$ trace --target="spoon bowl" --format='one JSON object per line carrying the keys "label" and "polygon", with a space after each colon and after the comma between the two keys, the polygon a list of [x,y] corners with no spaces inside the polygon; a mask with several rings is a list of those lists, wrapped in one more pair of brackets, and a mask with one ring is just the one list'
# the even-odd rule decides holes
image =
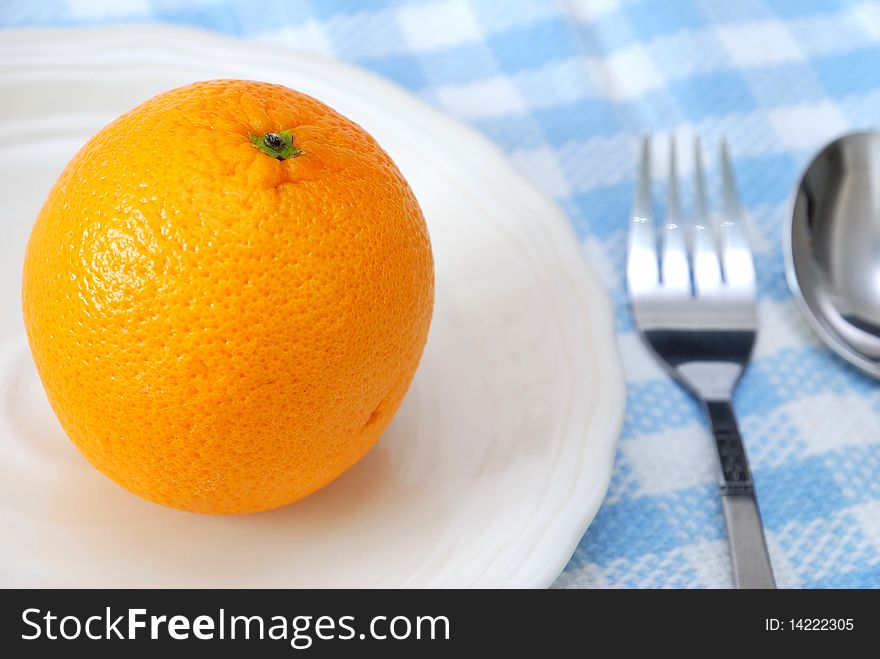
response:
{"label": "spoon bowl", "polygon": [[824,342],[839,355],[869,375],[880,379],[880,132],[862,132],[844,135],[825,146],[808,166],[795,189],[786,235],[786,273],[789,284],[810,324]]}

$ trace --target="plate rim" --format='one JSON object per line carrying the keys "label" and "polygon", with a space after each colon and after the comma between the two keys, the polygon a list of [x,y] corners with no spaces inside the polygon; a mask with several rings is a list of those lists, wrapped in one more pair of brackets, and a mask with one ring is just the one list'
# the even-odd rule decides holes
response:
{"label": "plate rim", "polygon": [[[481,132],[433,107],[400,85],[358,66],[322,55],[257,41],[241,39],[203,29],[163,24],[135,24],[116,26],[57,28],[17,28],[4,30],[0,51],[17,47],[37,52],[47,41],[57,46],[62,41],[95,44],[110,37],[128,45],[133,38],[148,40],[183,40],[183,47],[197,47],[199,42],[281,60],[296,59],[316,67],[335,69],[349,76],[367,81],[369,85],[413,109],[413,114],[425,116],[428,123],[444,125],[447,131],[461,136],[469,151],[480,151],[500,169],[504,177],[518,183],[519,191],[544,219],[541,225],[548,233],[547,241],[558,254],[557,264],[578,283],[572,286],[582,315],[596,346],[590,350],[595,361],[596,377],[602,384],[594,389],[598,398],[593,407],[602,413],[590,415],[580,433],[588,445],[582,452],[581,467],[594,478],[576,477],[572,496],[562,505],[549,512],[544,505],[539,511],[551,517],[541,542],[542,550],[530,552],[538,558],[529,578],[516,584],[528,587],[545,587],[552,584],[567,564],[602,504],[611,478],[616,448],[623,422],[626,398],[625,380],[615,329],[615,318],[609,294],[596,271],[586,260],[582,243],[576,234],[570,220],[555,202],[539,190],[516,168],[502,150]],[[0,71],[14,69],[14,58],[9,58],[6,65],[0,63]],[[528,563],[526,559],[517,566],[521,570]],[[481,586],[479,579],[472,586]]]}

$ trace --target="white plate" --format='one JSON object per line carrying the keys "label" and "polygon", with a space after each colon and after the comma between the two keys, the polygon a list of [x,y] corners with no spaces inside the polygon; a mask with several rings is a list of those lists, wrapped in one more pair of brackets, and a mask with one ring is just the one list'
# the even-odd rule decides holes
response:
{"label": "white plate", "polygon": [[[599,507],[606,491],[624,406],[624,390],[608,296],[584,258],[566,217],[513,170],[498,150],[473,131],[442,116],[387,81],[340,63],[181,29],[142,27],[121,29],[3,32],[0,44],[0,197],[3,201],[0,274],[0,586],[318,586],[547,586],[558,576]],[[224,517],[190,515],[147,503],[120,489],[87,464],[65,437],[45,399],[27,348],[20,313],[20,271],[24,245],[35,215],[56,175],[86,138],[118,114],[162,90],[203,78],[253,78],[285,84],[316,96],[362,124],[390,152],[413,187],[427,217],[436,257],[436,307],[428,345],[411,391],[381,442],[361,463],[326,489],[285,509],[250,516]]]}

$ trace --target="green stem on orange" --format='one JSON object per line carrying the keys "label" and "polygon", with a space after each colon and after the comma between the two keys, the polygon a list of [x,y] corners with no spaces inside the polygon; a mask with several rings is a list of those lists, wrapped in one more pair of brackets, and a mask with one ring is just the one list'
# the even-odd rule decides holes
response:
{"label": "green stem on orange", "polygon": [[303,154],[303,151],[293,145],[293,139],[291,129],[278,132],[268,132],[261,136],[253,134],[249,134],[249,138],[252,143],[264,153],[279,160],[284,160],[291,157],[295,157]]}

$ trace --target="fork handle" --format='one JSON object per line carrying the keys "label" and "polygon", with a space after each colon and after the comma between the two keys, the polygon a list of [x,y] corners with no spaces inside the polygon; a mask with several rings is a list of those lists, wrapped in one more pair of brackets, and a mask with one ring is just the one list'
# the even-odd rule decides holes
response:
{"label": "fork handle", "polygon": [[772,589],[776,587],[768,552],[758,505],[745,450],[730,400],[710,400],[705,403],[715,439],[721,472],[721,482],[720,491],[733,564],[734,581],[737,588],[750,589]]}

